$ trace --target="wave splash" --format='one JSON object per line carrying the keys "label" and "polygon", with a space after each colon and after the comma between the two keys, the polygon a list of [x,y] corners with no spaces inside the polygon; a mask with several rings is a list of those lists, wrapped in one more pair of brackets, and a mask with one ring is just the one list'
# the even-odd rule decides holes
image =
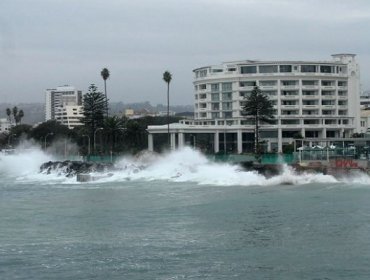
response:
{"label": "wave splash", "polygon": [[[353,178],[337,179],[330,175],[307,173],[298,173],[292,168],[282,164],[282,170],[280,175],[268,178],[254,171],[245,171],[241,166],[224,163],[213,162],[199,152],[188,147],[161,155],[144,153],[140,156],[134,157],[124,157],[114,165],[119,171],[109,171],[109,176],[103,177],[93,183],[100,183],[134,181],[157,181],[182,182],[193,182],[200,185],[230,186],[235,185],[249,186],[256,185],[264,186],[285,184],[298,185],[313,183],[336,183],[340,182],[349,183],[370,184],[370,177],[366,175],[357,176]],[[35,149],[24,153],[0,157],[0,175],[11,177],[15,177],[19,181],[36,181],[41,183],[50,184],[58,182],[67,184],[76,183],[76,178],[67,178],[59,171],[48,174],[39,173],[40,164],[54,159],[41,151]]]}

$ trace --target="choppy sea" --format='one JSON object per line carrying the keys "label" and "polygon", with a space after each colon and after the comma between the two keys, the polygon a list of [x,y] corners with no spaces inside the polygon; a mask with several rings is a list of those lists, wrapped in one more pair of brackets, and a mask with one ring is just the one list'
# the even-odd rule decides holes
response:
{"label": "choppy sea", "polygon": [[327,175],[313,174],[298,174],[283,165],[281,175],[269,179],[252,172],[246,172],[236,166],[211,162],[197,151],[187,148],[161,156],[137,158],[124,157],[117,164],[121,169],[110,177],[89,183],[77,183],[75,177],[66,178],[61,170],[48,174],[39,173],[39,165],[53,158],[37,150],[0,157],[0,279],[281,279],[370,279],[370,177],[359,175],[339,180]]}

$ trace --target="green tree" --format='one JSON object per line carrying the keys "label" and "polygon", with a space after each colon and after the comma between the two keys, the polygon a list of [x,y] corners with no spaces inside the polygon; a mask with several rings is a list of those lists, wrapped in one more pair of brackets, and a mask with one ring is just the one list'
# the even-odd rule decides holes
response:
{"label": "green tree", "polygon": [[12,111],[14,120],[17,125],[17,121],[18,109],[16,105],[15,107],[13,107]]}
{"label": "green tree", "polygon": [[98,91],[97,87],[92,83],[89,88],[87,93],[83,97],[83,112],[84,118],[83,116],[82,121],[89,135],[92,142],[92,146],[95,146],[94,140],[94,136],[95,132],[98,128],[102,128],[104,124],[104,114],[106,111],[106,107],[107,103],[104,94]]}
{"label": "green tree", "polygon": [[111,116],[113,117],[107,117],[104,121],[104,126],[103,126],[105,134],[110,145],[110,151],[113,152],[115,151],[115,144],[117,139],[119,135],[122,135],[125,129],[124,127],[124,123],[123,119],[116,116]]}
{"label": "green tree", "polygon": [[169,115],[169,89],[170,83],[172,79],[172,76],[170,72],[169,71],[165,71],[163,74],[163,79],[167,84],[167,129],[168,147],[170,147],[170,135]]}
{"label": "green tree", "polygon": [[259,128],[262,123],[274,123],[274,110],[272,101],[260,90],[258,86],[255,86],[250,95],[245,97],[244,105],[242,108],[242,115],[247,118],[251,119],[255,126],[255,154],[257,155],[261,153],[260,147],[259,136]]}
{"label": "green tree", "polygon": [[19,111],[16,117],[15,116],[15,120],[16,124],[21,124],[21,121],[24,116],[24,114],[23,110],[19,110]]}
{"label": "green tree", "polygon": [[[101,72],[101,75],[104,81],[104,89],[106,101],[108,102],[107,94],[106,81],[110,76],[110,73],[108,69],[107,68],[103,68]],[[107,108],[106,114],[108,117],[108,105],[107,107],[106,110]]]}

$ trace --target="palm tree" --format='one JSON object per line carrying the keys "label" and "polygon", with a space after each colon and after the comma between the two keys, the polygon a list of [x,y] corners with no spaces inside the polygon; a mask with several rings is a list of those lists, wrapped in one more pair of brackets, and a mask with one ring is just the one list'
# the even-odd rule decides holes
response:
{"label": "palm tree", "polygon": [[[105,97],[108,103],[107,95],[106,84],[106,80],[109,78],[110,74],[109,70],[107,68],[103,68],[101,72],[101,75],[104,81],[104,85]],[[107,106],[106,114],[108,117],[108,104]]]}
{"label": "palm tree", "polygon": [[170,146],[170,140],[169,117],[169,86],[172,79],[172,76],[170,72],[169,71],[165,71],[163,74],[163,79],[167,84],[167,125],[168,143],[169,148]]}
{"label": "palm tree", "polygon": [[110,145],[110,151],[114,153],[116,138],[121,134],[122,134],[125,129],[124,127],[124,123],[123,119],[116,116],[112,116],[104,119],[104,126],[103,124],[104,131],[106,135],[109,139]]}
{"label": "palm tree", "polygon": [[255,125],[255,154],[258,155],[261,151],[259,145],[259,127],[261,122],[268,123],[274,123],[274,110],[272,101],[260,90],[258,86],[255,86],[250,95],[245,97],[244,105],[242,109],[242,115],[246,116],[251,118]]}
{"label": "palm tree", "polygon": [[18,109],[15,105],[15,107],[13,107],[12,111],[14,119],[14,120],[16,123],[17,125],[17,119]]}
{"label": "palm tree", "polygon": [[16,118],[16,123],[22,124],[21,123],[21,121],[24,116],[24,114],[23,110],[19,110],[19,111]]}
{"label": "palm tree", "polygon": [[8,117],[9,123],[11,120],[11,116],[10,118],[12,111],[11,113],[11,109],[10,108],[6,108],[6,113]]}

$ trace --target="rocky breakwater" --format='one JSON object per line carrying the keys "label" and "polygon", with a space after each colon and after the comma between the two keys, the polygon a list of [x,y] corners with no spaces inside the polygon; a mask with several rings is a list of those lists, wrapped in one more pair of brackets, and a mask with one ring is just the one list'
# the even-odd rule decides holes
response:
{"label": "rocky breakwater", "polygon": [[67,177],[71,177],[75,176],[79,174],[86,174],[100,172],[100,173],[117,170],[117,168],[111,163],[98,163],[92,162],[72,161],[66,160],[68,161],[51,161],[43,163],[40,167],[40,173],[49,174],[53,174],[62,175]]}

